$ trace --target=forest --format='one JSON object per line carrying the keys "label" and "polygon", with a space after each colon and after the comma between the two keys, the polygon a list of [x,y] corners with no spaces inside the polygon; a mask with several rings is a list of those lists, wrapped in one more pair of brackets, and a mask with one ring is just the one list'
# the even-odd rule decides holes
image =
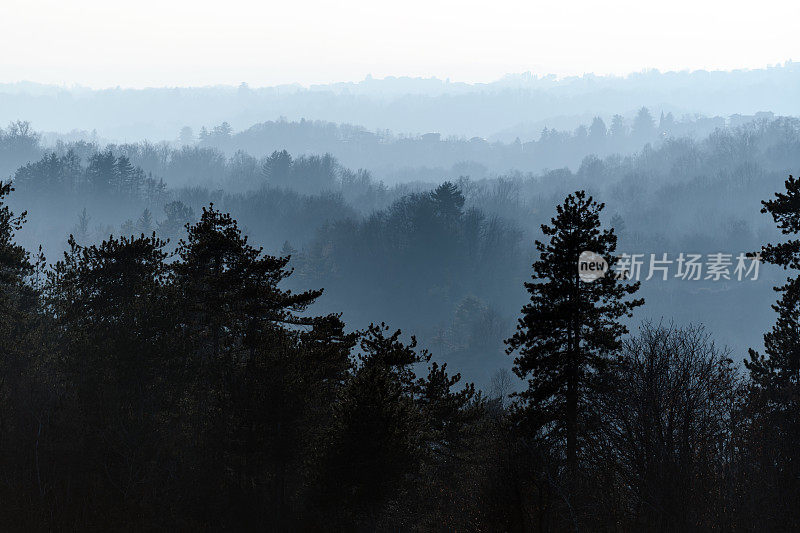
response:
{"label": "forest", "polygon": [[0,0],[0,532],[376,532],[575,533],[800,532],[800,48],[800,1],[673,0],[669,2],[374,0],[225,1]]}
{"label": "forest", "polygon": [[[749,115],[769,110],[779,115],[800,115],[795,89],[800,81],[800,64],[796,57],[783,56],[779,64],[760,65],[723,71],[707,67],[690,69],[684,64],[677,69],[638,68],[614,75],[595,73],[594,69],[565,76],[527,66],[484,82],[467,82],[445,77],[439,70],[427,75],[368,75],[367,71],[346,82],[336,75],[333,82],[298,83],[293,75],[288,83],[257,84],[251,76],[225,80],[224,84],[191,84],[126,86],[120,79],[96,89],[81,82],[72,86],[5,79],[0,81],[0,114],[4,121],[20,118],[29,120],[48,133],[68,136],[96,130],[111,139],[173,139],[186,124],[199,133],[201,127],[228,122],[239,132],[259,123],[280,121],[279,116],[293,123],[302,119],[364,126],[368,131],[387,130],[409,134],[439,131],[444,136],[482,137],[490,141],[512,142],[517,136],[526,141],[545,127],[571,130],[599,114],[609,123],[614,114],[626,115],[642,106],[656,106],[679,117],[700,113],[710,116]],[[601,36],[606,42],[621,37],[622,31]],[[776,17],[764,19],[765,27],[775,22]],[[123,66],[114,60],[109,69]],[[582,49],[597,47],[596,40]]]}
{"label": "forest", "polygon": [[[442,170],[437,181],[408,181],[390,185],[368,168],[347,167],[331,154],[295,154],[273,148],[268,139],[254,156],[235,144],[240,135],[222,127],[209,128],[207,137],[185,145],[146,142],[100,145],[86,139],[49,145],[27,123],[13,123],[0,134],[0,160],[17,190],[9,199],[12,209],[29,212],[28,222],[19,232],[19,242],[33,252],[41,245],[47,258],[60,258],[70,233],[80,245],[98,244],[109,235],[157,234],[172,252],[185,229],[210,203],[233,216],[253,242],[275,256],[290,255],[294,275],[284,282],[291,288],[325,287],[326,295],[316,306],[327,313],[340,313],[353,330],[383,321],[415,334],[440,362],[456,363],[463,375],[485,389],[495,370],[512,368],[502,343],[512,332],[525,297],[520,289],[536,256],[531,243],[542,236],[540,228],[569,193],[583,189],[606,202],[602,223],[615,228],[621,253],[745,253],[781,237],[780,231],[760,211],[759,200],[769,197],[800,164],[800,122],[797,118],[764,116],[739,123],[736,116],[701,139],[681,134],[660,135],[655,114],[644,108],[629,123],[622,121],[625,141],[643,147],[629,152],[614,140],[613,128],[598,129],[594,143],[580,148],[575,132],[540,138],[524,146],[552,142],[551,152],[561,145],[579,165],[532,172],[513,170],[475,175],[477,153],[468,152],[450,172]],[[762,345],[761,333],[771,325],[772,286],[781,282],[780,270],[763,268],[757,281],[720,283],[651,280],[641,288],[648,302],[639,318],[704,324],[742,359],[749,348]],[[454,185],[450,208],[431,196],[444,181]],[[308,122],[292,126],[308,138],[316,129]],[[655,132],[649,143],[632,132]],[[430,150],[446,150],[446,141],[436,141]],[[602,157],[595,154],[602,147],[615,152]],[[234,144],[219,149],[220,138]]]}
{"label": "forest", "polygon": [[[608,129],[600,116],[573,132],[544,131],[536,141],[485,144],[429,137],[412,139],[359,137],[365,161],[410,158],[425,146],[440,159],[416,180],[386,186],[378,169],[347,167],[332,153],[277,150],[266,137],[295,129],[303,139],[323,130],[339,143],[346,128],[314,122],[275,122],[235,133],[226,122],[176,143],[100,143],[90,138],[49,143],[25,121],[0,129],[0,164],[9,177],[0,184],[0,514],[6,530],[336,530],[599,531],[794,530],[800,527],[798,310],[800,306],[800,182],[786,171],[800,164],[800,119],[776,116],[729,117],[699,138],[670,117],[641,108],[630,123],[620,114]],[[591,283],[578,277],[578,256],[589,249],[616,265],[622,253],[761,252],[759,280],[642,281],[607,275]],[[579,164],[548,170],[503,170],[485,162],[524,148],[533,162],[561,150]]]}

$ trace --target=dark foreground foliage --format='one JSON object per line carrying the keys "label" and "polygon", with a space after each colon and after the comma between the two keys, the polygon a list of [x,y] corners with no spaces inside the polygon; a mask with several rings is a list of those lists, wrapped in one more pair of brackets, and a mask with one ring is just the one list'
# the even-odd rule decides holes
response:
{"label": "dark foreground foliage", "polygon": [[[430,354],[382,323],[351,334],[337,314],[317,316],[310,310],[322,290],[290,291],[280,285],[291,273],[287,257],[272,257],[251,246],[232,216],[208,206],[175,249],[154,235],[113,238],[85,247],[71,238],[64,258],[49,267],[14,243],[23,220],[2,203],[12,188],[0,185],[0,520],[3,530],[355,530],[595,531],[790,530],[800,526],[797,509],[800,375],[796,280],[781,288],[780,321],[766,339],[766,355],[752,353],[747,380],[701,328],[647,324],[632,338],[619,321],[642,302],[628,299],[638,287],[611,279],[584,286],[575,278],[573,253],[592,246],[609,255],[617,242],[612,230],[599,230],[599,205],[581,192],[567,199],[546,235],[529,289],[532,299],[508,348],[518,354],[515,371],[529,386],[509,403],[502,378],[488,396],[431,360]],[[790,177],[786,192],[764,206],[788,234],[797,232],[798,186]],[[463,199],[445,186],[430,198],[446,221],[460,217]],[[792,242],[764,248],[765,260],[792,268],[798,267],[798,244]]]}

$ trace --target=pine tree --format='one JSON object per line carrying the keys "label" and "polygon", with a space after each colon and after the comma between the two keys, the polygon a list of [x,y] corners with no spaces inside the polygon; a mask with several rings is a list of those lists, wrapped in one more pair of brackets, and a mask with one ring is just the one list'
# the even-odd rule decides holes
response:
{"label": "pine tree", "polygon": [[[77,461],[66,452],[64,461],[54,461],[56,489],[85,501],[91,511],[114,515],[110,509],[139,504],[146,509],[158,504],[165,495],[163,474],[168,453],[167,424],[176,412],[167,406],[180,388],[174,369],[181,368],[182,361],[173,344],[178,338],[176,308],[168,299],[166,254],[162,250],[164,241],[142,236],[138,238],[110,238],[96,246],[81,246],[71,237],[63,259],[52,266],[44,292],[47,304],[56,318],[57,368],[65,386],[51,424],[60,430],[63,450],[80,449],[82,460]],[[95,490],[104,496],[88,496]],[[76,515],[88,509],[77,508]]]}
{"label": "pine tree", "polygon": [[[760,463],[762,481],[767,481],[766,494],[772,505],[783,509],[771,509],[786,528],[800,528],[799,502],[800,450],[800,277],[787,278],[786,283],[774,289],[781,295],[773,308],[778,314],[778,319],[772,330],[764,335],[764,355],[750,349],[750,361],[744,361],[754,383],[751,400],[754,410],[761,415],[754,418],[755,428],[759,434],[758,441],[750,450],[761,450],[763,454],[755,459]],[[762,213],[769,213],[783,234],[795,236],[782,243],[762,246],[761,257],[765,262],[796,271],[800,268],[800,241],[795,237],[800,231],[800,180],[790,176],[785,183],[786,192],[775,193],[775,199],[762,202]]]}
{"label": "pine tree", "polygon": [[187,317],[192,325],[206,331],[209,343],[203,351],[209,356],[216,357],[231,349],[228,355],[232,356],[257,339],[259,334],[278,325],[309,323],[298,314],[323,293],[320,289],[296,293],[279,288],[278,284],[292,273],[287,268],[288,258],[264,255],[262,249],[251,246],[230,214],[219,212],[212,205],[208,208],[204,208],[200,220],[189,228],[186,240],[180,240],[178,251],[181,260],[174,265],[176,280],[187,299]]}
{"label": "pine tree", "polygon": [[266,182],[273,187],[284,187],[290,185],[290,179],[293,163],[292,156],[285,150],[279,151],[274,151],[262,164],[262,174]]}
{"label": "pine tree", "polygon": [[121,155],[117,160],[115,165],[116,175],[116,190],[128,197],[132,198],[138,196],[138,189],[139,185],[138,181],[141,177],[137,171],[138,169],[132,164],[127,156]]}
{"label": "pine tree", "polygon": [[109,149],[105,151],[93,154],[89,160],[89,164],[86,170],[87,179],[90,187],[93,192],[100,195],[105,195],[112,191],[114,187],[117,175],[116,168],[116,160],[113,154]]}
{"label": "pine tree", "polygon": [[[361,521],[376,527],[382,519],[386,525],[408,519],[413,510],[419,509],[413,498],[426,490],[419,479],[424,468],[429,470],[432,478],[428,483],[436,483],[464,451],[464,433],[468,431],[469,423],[479,415],[481,406],[472,404],[475,393],[473,384],[467,384],[459,391],[452,390],[460,383],[461,375],[448,376],[445,365],[429,364],[427,377],[415,378],[414,366],[430,362],[431,354],[426,350],[419,350],[414,336],[408,344],[400,340],[401,330],[392,331],[384,324],[371,324],[360,338],[361,353],[334,409],[335,421],[321,468],[322,501],[336,509],[326,509],[324,513],[337,514],[351,527]],[[438,495],[447,490],[445,486],[439,486]]]}
{"label": "pine tree", "polygon": [[219,125],[214,127],[211,134],[215,137],[215,140],[227,140],[231,136],[232,132],[232,128],[228,122],[224,121]]}
{"label": "pine tree", "polygon": [[90,227],[91,217],[88,213],[86,208],[84,207],[78,217],[78,220],[75,226],[73,226],[72,233],[74,236],[76,241],[80,244],[86,245],[90,239]]}
{"label": "pine tree", "polygon": [[656,132],[655,125],[653,118],[649,111],[646,107],[642,107],[638,112],[633,122],[632,133],[636,138],[637,141],[643,142],[647,142],[651,140]]}
{"label": "pine tree", "polygon": [[612,118],[611,125],[609,131],[610,135],[618,139],[626,136],[628,132],[627,129],[624,118],[620,114],[615,114]]}
{"label": "pine tree", "polygon": [[43,416],[48,416],[53,377],[43,360],[49,357],[53,347],[47,336],[52,329],[41,311],[40,301],[36,292],[38,282],[28,283],[29,278],[42,274],[43,262],[40,251],[35,267],[31,263],[30,254],[14,240],[25,221],[25,212],[17,215],[7,206],[6,197],[14,190],[10,183],[0,182],[0,469],[3,473],[3,481],[0,485],[0,497],[4,526],[13,529],[44,529],[35,509],[24,504],[42,496],[41,476],[34,481],[31,458],[40,459],[40,447],[34,456],[31,452],[42,440],[42,427],[48,425]]}
{"label": "pine tree", "polygon": [[153,220],[152,215],[149,209],[145,208],[136,223],[136,228],[138,233],[145,235],[150,234],[153,230]]}
{"label": "pine tree", "polygon": [[28,252],[14,241],[15,232],[21,229],[26,217],[26,211],[17,216],[3,200],[14,190],[10,182],[4,183],[0,180],[0,284],[5,286],[21,284],[24,278],[31,270]]}
{"label": "pine tree", "polygon": [[587,411],[590,407],[587,402],[607,369],[627,329],[620,321],[644,302],[640,299],[625,299],[639,290],[639,283],[624,283],[611,274],[586,284],[579,279],[578,258],[583,251],[595,252],[605,258],[611,269],[615,263],[616,236],[612,230],[600,230],[600,214],[605,204],[595,202],[582,190],[568,196],[549,225],[542,225],[543,234],[550,239],[548,243],[535,242],[540,257],[533,265],[533,281],[524,284],[530,295],[530,302],[522,310],[515,334],[506,341],[508,354],[518,353],[514,363],[514,372],[528,383],[528,389],[518,394],[518,408],[523,419],[539,435],[559,445],[566,443],[565,455],[571,485],[575,482]]}
{"label": "pine tree", "polygon": [[[766,357],[751,350],[751,360],[746,363],[753,378],[760,386],[777,391],[800,388],[800,281],[796,277],[787,279],[787,283],[774,289],[782,295],[773,308],[779,315],[776,325],[764,336]],[[784,235],[795,235],[800,232],[800,180],[790,176],[785,183],[786,193],[775,193],[775,199],[763,202],[762,213],[769,213]],[[779,244],[768,244],[762,248],[761,259],[766,262],[780,266],[786,269],[800,269],[800,240],[795,238]]]}
{"label": "pine tree", "polygon": [[594,141],[598,143],[606,137],[607,133],[607,128],[604,122],[601,117],[594,117],[591,125],[589,129],[589,135]]}
{"label": "pine tree", "polygon": [[373,523],[377,520],[387,500],[399,492],[408,476],[416,474],[420,459],[419,430],[422,422],[411,396],[415,388],[412,366],[429,357],[426,352],[417,353],[415,340],[406,346],[399,340],[400,330],[389,335],[388,326],[371,325],[360,342],[362,353],[355,372],[343,391],[335,411],[337,425],[329,449],[323,484],[326,493],[323,499],[327,504],[354,502],[349,511],[355,515],[346,516],[346,522],[351,523],[366,519]]}
{"label": "pine tree", "polygon": [[[199,221],[188,227],[187,237],[178,246],[179,260],[173,265],[174,280],[188,343],[187,360],[189,396],[186,403],[187,435],[193,435],[193,441],[187,443],[187,454],[194,458],[196,485],[201,488],[197,504],[209,520],[225,512],[236,519],[240,517],[258,518],[250,509],[257,508],[270,515],[270,522],[288,528],[291,502],[300,497],[310,457],[317,453],[318,437],[329,423],[338,386],[344,381],[349,367],[349,353],[356,340],[354,334],[346,334],[338,315],[310,316],[304,312],[322,293],[321,289],[295,293],[277,286],[292,273],[287,267],[289,257],[272,257],[250,245],[232,217],[211,207],[204,209]],[[242,529],[256,529],[257,523],[242,523]]]}
{"label": "pine tree", "polygon": [[20,339],[16,337],[19,331],[19,327],[25,316],[22,309],[23,300],[30,300],[30,291],[25,282],[26,277],[33,273],[33,266],[30,261],[30,254],[15,241],[15,233],[21,229],[26,217],[26,212],[16,215],[5,202],[5,198],[14,190],[10,182],[6,183],[0,182],[0,371],[5,364],[5,359],[19,347]]}
{"label": "pine tree", "polygon": [[437,214],[447,220],[454,220],[461,216],[463,207],[465,203],[465,199],[458,186],[452,182],[446,181],[434,190],[431,195]]}

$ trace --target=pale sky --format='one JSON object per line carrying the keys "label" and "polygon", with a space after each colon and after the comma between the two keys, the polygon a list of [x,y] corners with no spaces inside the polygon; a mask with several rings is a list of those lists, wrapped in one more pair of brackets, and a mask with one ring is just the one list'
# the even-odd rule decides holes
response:
{"label": "pale sky", "polygon": [[433,76],[468,82],[493,81],[504,74],[530,71],[541,74],[624,74],[652,67],[662,70],[760,68],[800,57],[800,2],[796,0],[664,0],[657,2],[639,0],[491,1],[407,0],[389,3],[376,0],[280,1],[137,0],[126,3],[108,0],[0,0],[0,82],[30,81],[96,87],[175,86],[248,83],[257,86],[297,82],[303,84],[361,80],[366,76]]}

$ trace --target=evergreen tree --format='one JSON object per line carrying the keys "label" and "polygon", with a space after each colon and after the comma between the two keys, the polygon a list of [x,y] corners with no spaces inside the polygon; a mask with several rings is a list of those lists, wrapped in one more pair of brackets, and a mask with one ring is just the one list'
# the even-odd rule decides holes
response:
{"label": "evergreen tree", "polygon": [[[81,513],[93,514],[92,525],[122,521],[127,511],[138,509],[143,523],[155,523],[162,508],[168,476],[163,475],[170,449],[168,424],[176,412],[168,406],[178,395],[177,368],[181,368],[180,352],[172,344],[178,339],[176,309],[168,298],[166,254],[162,250],[164,243],[158,239],[142,236],[138,238],[110,238],[96,246],[80,246],[71,236],[63,259],[54,265],[45,288],[46,302],[56,318],[58,355],[55,368],[67,387],[59,396],[58,410],[51,417],[51,424],[61,440],[60,455],[41,454],[54,478],[44,480],[54,493],[53,499],[73,497],[82,503],[75,508],[66,508],[67,520],[80,520]],[[69,450],[81,450],[79,456]]]}
{"label": "evergreen tree", "polygon": [[641,142],[649,142],[653,138],[656,131],[654,121],[652,115],[646,107],[642,107],[638,112],[634,120],[632,130],[633,135]]}
{"label": "evergreen tree", "polygon": [[91,217],[88,213],[86,208],[84,207],[78,217],[78,220],[72,231],[76,241],[80,244],[86,245],[90,239],[91,235],[90,225]]}
{"label": "evergreen tree", "polygon": [[136,226],[137,232],[141,234],[146,235],[153,231],[153,220],[152,215],[149,209],[145,208],[140,216],[137,221]]}
{"label": "evergreen tree", "polygon": [[612,137],[619,139],[625,137],[628,133],[624,118],[620,114],[615,114],[612,118],[611,125],[609,131]]}
{"label": "evergreen tree", "polygon": [[204,208],[200,220],[188,229],[187,240],[180,240],[178,252],[181,260],[174,265],[176,281],[187,300],[189,327],[202,329],[205,333],[198,338],[208,338],[208,344],[199,351],[213,358],[224,355],[239,357],[257,338],[259,333],[281,324],[304,324],[310,322],[298,314],[323,293],[320,289],[295,294],[277,287],[292,272],[286,268],[289,259],[264,255],[261,248],[255,248],[248,243],[248,238],[242,235],[237,223],[230,215],[217,210],[212,206]]}
{"label": "evergreen tree", "polygon": [[115,171],[115,187],[117,191],[131,198],[138,196],[139,190],[139,184],[137,178],[141,177],[127,156],[122,155],[116,160]]}
{"label": "evergreen tree", "polygon": [[589,134],[591,138],[594,142],[599,143],[606,137],[607,132],[607,128],[604,122],[601,117],[594,117],[591,125],[589,129]]}
{"label": "evergreen tree", "polygon": [[518,407],[526,423],[540,436],[558,445],[565,443],[565,453],[570,484],[574,486],[579,462],[581,442],[586,436],[586,422],[591,408],[590,399],[612,360],[614,351],[620,347],[620,339],[628,330],[619,320],[631,314],[632,310],[644,302],[639,299],[625,299],[639,289],[639,283],[623,283],[613,275],[607,275],[591,283],[585,283],[579,279],[578,258],[583,251],[595,252],[605,258],[611,269],[615,263],[616,236],[613,230],[600,230],[600,216],[604,204],[596,202],[582,190],[568,196],[549,225],[542,225],[542,231],[550,242],[535,241],[540,257],[533,265],[533,281],[524,284],[531,296],[530,301],[522,310],[515,334],[506,341],[508,354],[518,353],[514,363],[514,372],[528,383],[528,389],[518,394]]}
{"label": "evergreen tree", "polygon": [[[187,239],[179,241],[178,260],[173,268],[175,288],[180,296],[184,330],[188,341],[187,381],[189,389],[185,416],[192,441],[186,443],[195,468],[198,512],[212,521],[221,515],[244,520],[239,526],[249,530],[265,523],[289,525],[291,504],[299,498],[305,485],[306,462],[317,453],[318,438],[329,423],[338,385],[344,380],[349,366],[348,354],[355,341],[353,334],[344,334],[344,325],[337,315],[311,317],[303,312],[323,293],[320,289],[296,293],[277,286],[292,273],[286,268],[289,258],[269,256],[250,245],[231,215],[219,212],[212,206],[204,208],[200,220],[188,228]],[[248,510],[253,508],[269,513],[269,519]]]}
{"label": "evergreen tree", "polygon": [[[416,379],[413,366],[429,362],[431,357],[427,350],[418,350],[415,337],[407,344],[400,340],[400,329],[390,333],[388,326],[371,324],[360,339],[361,352],[351,377],[345,385],[335,408],[335,422],[322,465],[322,499],[333,508],[325,512],[339,515],[347,525],[362,524],[374,528],[391,524],[412,523],[409,515],[420,505],[413,500],[425,489],[421,481],[422,469],[430,469],[431,479],[424,482],[436,483],[464,451],[465,434],[471,421],[480,414],[480,406],[470,406],[476,391],[470,383],[459,391],[452,390],[460,381],[460,375],[448,376],[445,366],[431,363],[427,377]],[[448,489],[438,486],[441,492]]]}
{"label": "evergreen tree", "polygon": [[51,324],[41,311],[40,300],[36,291],[39,282],[30,283],[26,281],[41,274],[44,261],[41,254],[35,265],[31,263],[30,254],[15,241],[15,236],[25,222],[26,212],[16,215],[7,204],[7,196],[14,190],[10,183],[0,182],[0,469],[3,473],[3,481],[0,485],[0,517],[5,527],[22,530],[38,528],[45,529],[40,521],[43,483],[32,475],[33,459],[39,460],[38,447],[33,454],[34,447],[47,439],[46,426],[53,393],[53,377],[44,361],[49,358],[53,347],[47,334],[52,330]]}
{"label": "evergreen tree", "polygon": [[[139,168],[137,168],[137,182],[143,187],[143,191],[139,191],[144,201],[149,204],[161,204],[166,196],[166,185],[161,177],[157,180],[148,172],[147,178],[143,177],[143,171]],[[137,185],[137,191],[139,188]]]}
{"label": "evergreen tree", "polygon": [[279,151],[275,151],[262,163],[262,173],[266,182],[273,187],[284,187],[289,185],[293,161],[291,155],[285,150]]}
{"label": "evergreen tree", "polygon": [[619,213],[615,213],[612,217],[610,223],[611,226],[614,230],[615,234],[619,237],[624,237],[626,233],[626,225],[623,217]]}
{"label": "evergreen tree", "polygon": [[329,504],[343,505],[347,501],[357,502],[354,515],[346,516],[346,524],[364,520],[375,524],[388,499],[400,492],[407,475],[415,475],[419,464],[421,422],[419,413],[414,407],[412,396],[415,386],[412,366],[428,356],[426,352],[416,353],[416,340],[405,346],[399,339],[399,330],[389,335],[386,325],[371,325],[360,343],[362,351],[358,365],[336,408],[337,425],[326,464],[325,489],[324,500]]}
{"label": "evergreen tree", "polygon": [[86,173],[91,190],[96,194],[103,195],[107,194],[113,190],[117,174],[116,163],[116,159],[110,150],[105,150],[107,151],[94,153],[90,158]]}
{"label": "evergreen tree", "polygon": [[[791,529],[800,527],[800,500],[797,496],[800,492],[800,391],[800,278],[795,276],[774,289],[781,295],[773,308],[779,315],[773,329],[764,335],[764,355],[750,349],[750,360],[745,362],[754,384],[750,402],[758,415],[755,420],[758,444],[751,447],[751,451],[762,450],[762,454],[755,457],[760,471],[760,480],[767,483],[762,493],[767,499],[770,511],[776,515],[777,523]],[[796,236],[800,231],[800,179],[789,176],[785,183],[785,192],[775,193],[775,199],[763,201],[762,213],[769,213],[783,234],[791,237],[783,243],[762,246],[761,257],[765,262],[796,271],[800,268],[800,241]]]}
{"label": "evergreen tree", "polygon": [[32,267],[29,261],[29,255],[23,248],[14,241],[15,233],[21,229],[26,217],[27,213],[23,212],[16,216],[7,204],[5,199],[14,189],[11,182],[0,182],[0,283],[7,289],[13,286],[18,286],[22,283],[25,276],[30,272]]}
{"label": "evergreen tree", "polygon": [[437,214],[446,220],[455,220],[462,216],[465,199],[458,186],[451,182],[445,181],[432,192],[431,195]]}
{"label": "evergreen tree", "polygon": [[135,236],[137,232],[136,226],[135,222],[131,219],[126,219],[120,226],[120,231],[122,235],[127,236]]}
{"label": "evergreen tree", "polygon": [[232,128],[228,122],[224,121],[219,125],[214,127],[212,131],[211,135],[215,137],[215,140],[227,140],[231,136],[232,132]]}
{"label": "evergreen tree", "polygon": [[34,266],[30,263],[30,254],[15,241],[15,233],[21,229],[26,217],[26,211],[16,216],[6,202],[6,197],[14,190],[10,182],[6,183],[0,182],[0,366],[7,362],[7,358],[19,348],[20,338],[23,334],[22,327],[27,316],[22,307],[30,306],[31,293],[24,280],[33,273]]}

